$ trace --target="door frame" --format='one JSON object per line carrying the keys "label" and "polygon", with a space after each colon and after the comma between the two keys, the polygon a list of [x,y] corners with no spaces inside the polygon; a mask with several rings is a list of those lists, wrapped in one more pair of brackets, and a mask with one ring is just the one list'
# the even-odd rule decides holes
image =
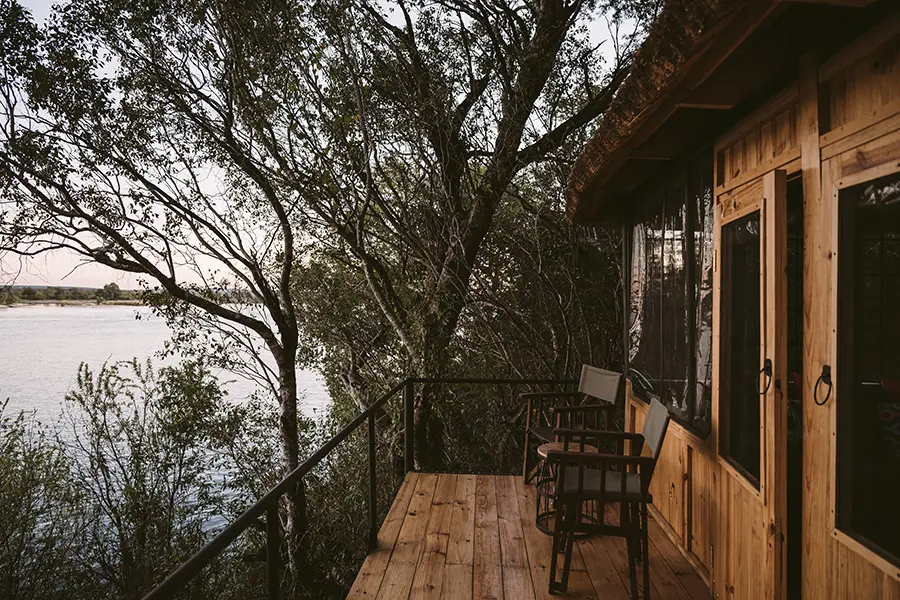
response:
{"label": "door frame", "polygon": [[[787,476],[787,275],[785,270],[787,255],[787,171],[775,168],[739,188],[717,195],[714,217],[714,249],[713,318],[714,325],[712,422],[713,428],[712,445],[714,449],[720,477],[737,483],[745,497],[756,503],[764,519],[759,524],[758,551],[764,554],[762,564],[765,571],[759,588],[749,582],[748,574],[735,572],[734,557],[738,541],[731,533],[734,525],[729,504],[737,501],[727,495],[725,481],[716,484],[718,510],[713,519],[713,539],[718,552],[711,569],[714,590],[724,590],[729,597],[779,599],[786,597],[786,557],[784,540],[786,530]],[[760,446],[759,487],[754,486],[721,452],[720,392],[722,384],[723,294],[722,226],[759,210],[760,216],[760,329],[760,366],[768,357],[772,362],[771,384],[765,394],[760,394]],[[751,588],[742,589],[734,583],[739,577]],[[748,545],[755,541],[743,540]]]}
{"label": "door frame", "polygon": [[[900,566],[893,563],[839,528],[837,516],[838,434],[837,404],[839,400],[841,370],[838,364],[840,319],[838,298],[839,294],[840,232],[840,194],[843,190],[871,180],[900,173],[900,161],[895,159],[876,164],[866,164],[867,157],[878,156],[886,149],[900,147],[900,128],[887,133],[874,130],[871,136],[851,148],[821,160],[821,180],[822,208],[819,231],[808,232],[817,240],[819,248],[831,248],[831,257],[836,257],[825,268],[810,272],[803,286],[810,285],[810,293],[823,293],[822,287],[827,287],[827,324],[821,336],[812,340],[817,346],[804,362],[804,372],[810,369],[809,376],[815,381],[823,364],[831,365],[833,385],[830,400],[823,406],[810,405],[808,410],[827,411],[826,441],[820,440],[821,433],[813,427],[803,439],[805,454],[807,444],[814,445],[824,443],[828,445],[827,473],[814,474],[825,482],[827,493],[827,520],[824,526],[827,532],[825,547],[812,549],[830,558],[830,572],[837,573],[840,567],[837,561],[838,549],[843,548],[884,573],[887,577],[900,581]],[[804,395],[812,395],[813,389],[807,386]],[[803,328],[812,327],[813,323],[805,323]],[[821,281],[821,275],[826,275],[826,282]],[[804,331],[804,348],[807,335]]]}

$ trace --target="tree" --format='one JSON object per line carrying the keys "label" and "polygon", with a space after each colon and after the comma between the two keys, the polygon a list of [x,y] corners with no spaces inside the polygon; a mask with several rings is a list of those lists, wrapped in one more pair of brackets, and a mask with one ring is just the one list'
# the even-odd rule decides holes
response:
{"label": "tree", "polygon": [[31,287],[23,287],[20,293],[23,300],[31,301],[38,300],[42,299],[41,291]]}
{"label": "tree", "polygon": [[[443,0],[436,2],[330,0],[314,4],[89,0],[62,5],[45,28],[36,27],[18,3],[3,4],[4,53],[0,61],[0,187],[7,207],[0,217],[0,249],[27,257],[62,249],[145,280],[146,296],[176,327],[176,341],[264,379],[279,398],[285,471],[299,464],[295,359],[301,344],[294,284],[321,265],[321,275],[362,285],[341,296],[341,310],[353,311],[351,299],[360,298],[371,323],[367,345],[350,350],[351,365],[383,360],[383,370],[433,377],[445,373],[464,309],[473,303],[472,286],[499,208],[512,199],[511,184],[543,162],[566,161],[559,147],[585,134],[586,126],[606,109],[627,72],[628,44],[621,47],[607,70],[584,29],[593,7],[616,22],[626,17],[643,18],[652,1],[586,2],[579,0]],[[415,399],[418,467],[435,465],[441,454],[426,444],[438,439],[430,389]],[[305,528],[301,486],[288,504],[288,545],[295,549]],[[237,288],[253,300],[245,303],[224,302]],[[302,573],[302,555],[292,553],[294,573]],[[314,353],[314,339],[303,350]]]}
{"label": "tree", "polygon": [[[606,110],[628,71],[631,44],[613,37],[613,58],[608,67],[588,38],[586,21],[599,15],[617,23],[628,16],[643,22],[654,14],[655,2],[586,3],[579,0],[518,1],[514,0],[444,0],[437,2],[359,2],[327,2],[317,15],[328,46],[320,68],[282,88],[288,91],[266,101],[295,105],[290,90],[306,88],[309,99],[297,123],[294,145],[317,159],[314,177],[299,173],[291,179],[304,185],[308,220],[317,226],[321,254],[339,259],[355,285],[362,285],[381,319],[365,326],[369,343],[348,342],[346,380],[353,396],[367,355],[399,363],[406,372],[425,377],[441,377],[452,365],[451,346],[457,337],[462,312],[475,301],[471,291],[500,207],[515,200],[512,187],[533,176],[539,164],[556,162],[562,171],[590,122]],[[416,459],[419,469],[440,468],[439,430],[434,414],[433,390],[427,384],[415,399]],[[383,324],[399,345],[387,349]],[[290,167],[289,155],[278,159]],[[292,73],[285,63],[279,72]]]}
{"label": "tree", "polygon": [[[0,3],[3,52],[0,59],[0,193],[4,198],[0,221],[0,251],[26,257],[62,250],[122,272],[138,275],[146,283],[145,297],[178,328],[175,339],[259,380],[278,398],[284,474],[299,465],[296,360],[298,333],[291,287],[295,258],[298,192],[274,168],[278,164],[257,132],[264,116],[247,111],[245,98],[265,89],[271,74],[257,58],[270,56],[284,40],[306,40],[295,27],[304,5],[275,8],[250,4],[194,2],[125,3],[114,0],[94,0],[59,5],[46,26],[38,27],[17,1]],[[293,574],[306,573],[300,540],[306,528],[304,490],[301,483],[285,495],[286,540]],[[236,287],[244,291],[249,302],[224,301]]]}
{"label": "tree", "polygon": [[102,290],[102,294],[103,300],[109,301],[118,300],[121,296],[120,288],[114,281],[105,285]]}

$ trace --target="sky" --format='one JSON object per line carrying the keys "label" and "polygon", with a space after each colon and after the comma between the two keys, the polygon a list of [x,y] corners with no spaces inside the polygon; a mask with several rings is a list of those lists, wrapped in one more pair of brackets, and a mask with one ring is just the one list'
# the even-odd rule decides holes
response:
{"label": "sky", "polygon": [[[100,287],[110,282],[116,282],[122,289],[134,289],[139,287],[136,277],[130,274],[122,273],[100,265],[89,263],[70,252],[59,251],[24,263],[14,258],[0,258],[0,286],[5,284],[26,285],[57,285],[79,287]],[[44,21],[49,16],[54,0],[19,0],[23,5],[30,10],[38,22]],[[596,22],[590,27],[592,36],[597,42],[611,38],[605,23]]]}

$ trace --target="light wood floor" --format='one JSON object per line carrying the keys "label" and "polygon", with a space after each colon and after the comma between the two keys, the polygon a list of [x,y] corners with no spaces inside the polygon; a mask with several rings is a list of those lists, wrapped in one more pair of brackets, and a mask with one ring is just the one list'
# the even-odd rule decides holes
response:
{"label": "light wood floor", "polygon": [[[568,595],[550,597],[548,590],[551,538],[537,530],[534,523],[535,487],[524,485],[520,477],[410,473],[405,480],[380,530],[377,549],[367,557],[349,594],[350,599],[534,600],[568,598],[606,600],[628,600],[628,578],[625,542],[622,538],[602,537],[577,542],[574,554]],[[655,521],[651,521],[650,540],[651,599],[670,600],[710,599],[702,581]]]}

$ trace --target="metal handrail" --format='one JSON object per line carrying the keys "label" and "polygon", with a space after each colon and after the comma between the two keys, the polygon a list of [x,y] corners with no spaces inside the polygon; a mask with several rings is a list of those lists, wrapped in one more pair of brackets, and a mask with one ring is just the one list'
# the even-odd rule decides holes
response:
{"label": "metal handrail", "polygon": [[[376,518],[377,510],[375,499],[377,488],[375,477],[375,413],[402,389],[404,393],[404,406],[405,468],[407,472],[413,470],[414,435],[413,418],[414,385],[423,383],[473,385],[508,384],[535,385],[563,385],[578,384],[576,379],[537,379],[439,378],[407,378],[393,387],[351,421],[256,502],[247,509],[145,596],[142,600],[168,600],[189,583],[200,571],[206,567],[240,535],[257,522],[262,513],[266,513],[267,546],[274,546],[280,537],[277,527],[277,508],[279,498],[314,468],[336,447],[364,422],[368,420],[369,452],[369,546],[374,547],[376,539]],[[267,547],[268,597],[272,600],[278,599],[279,587],[278,548]]]}

